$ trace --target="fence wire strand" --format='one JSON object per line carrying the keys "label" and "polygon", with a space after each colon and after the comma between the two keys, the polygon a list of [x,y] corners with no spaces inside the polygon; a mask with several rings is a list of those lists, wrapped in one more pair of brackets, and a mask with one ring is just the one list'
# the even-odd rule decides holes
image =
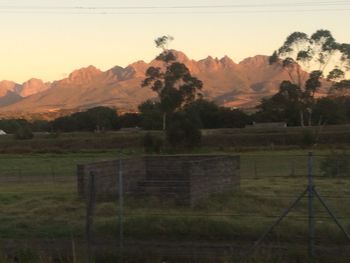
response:
{"label": "fence wire strand", "polygon": [[[144,224],[145,229],[153,223],[152,219],[170,219],[167,226],[158,226],[172,229],[174,223],[184,226],[200,219],[206,219],[207,227],[211,227],[214,223],[222,224],[219,228],[235,223],[242,224],[242,231],[236,234],[249,242],[253,242],[252,238],[245,235],[244,230],[256,223],[269,223],[279,218],[284,206],[296,198],[307,184],[307,176],[306,172],[307,160],[305,155],[274,155],[242,154],[240,162],[240,190],[233,189],[226,193],[215,193],[203,202],[193,208],[175,207],[171,203],[168,208],[166,201],[149,198],[148,192],[136,194],[130,191],[128,184],[124,186],[125,206],[122,222],[125,226],[125,238],[133,238],[133,233],[130,229],[129,224]],[[7,199],[10,195],[16,196],[19,192],[11,187],[29,187],[22,192],[34,193],[40,196],[55,196],[60,188],[69,188],[69,194],[76,197],[76,166],[79,162],[72,162],[70,167],[61,167],[57,165],[49,165],[38,167],[20,167],[11,169],[0,167],[0,187],[2,187],[0,205],[6,205]],[[327,154],[315,154],[314,159],[314,177],[316,186],[323,198],[332,206],[336,208],[337,218],[345,223],[348,230],[350,226],[350,212],[345,209],[347,202],[350,198],[350,164],[340,166],[340,160],[350,160],[350,154],[344,154],[338,159],[333,159]],[[341,236],[333,234],[333,228],[329,228],[332,223],[332,218],[317,204],[315,214],[315,220],[319,227],[320,235],[314,241],[326,244],[329,249],[343,248],[347,253],[349,247]],[[96,208],[96,222],[103,225],[95,228],[97,240],[99,236],[105,238],[104,233],[98,232],[101,228],[110,226],[104,221],[113,220],[117,226],[116,220],[118,211],[117,198],[98,202]],[[306,204],[307,200],[303,198],[302,202],[295,211],[286,217],[285,222],[289,226],[296,228],[301,227],[300,232],[304,232],[309,220]],[[164,180],[148,179],[147,183],[152,187],[156,187],[161,192],[166,192],[174,188],[185,187],[190,182],[185,180],[176,180],[170,176],[169,180],[164,181],[168,184],[163,186]],[[286,228],[282,227],[271,238],[288,240],[287,247],[292,246],[295,241],[306,241],[308,237],[295,233],[286,233]],[[219,156],[215,158],[205,158],[200,160],[184,162],[175,162],[165,170],[169,174],[177,174],[176,166],[183,165],[200,165],[213,161],[224,160],[228,157]],[[62,203],[74,201],[61,197],[55,197],[57,207],[66,205],[66,210],[62,210],[70,217],[69,204]],[[123,166],[123,174],[137,174],[140,169],[131,163]],[[5,210],[1,213],[4,220],[16,220],[16,215]],[[117,195],[118,169],[114,169],[113,173],[114,179],[112,187]],[[96,173],[96,185],[112,176]],[[43,185],[54,183],[54,188],[42,189],[36,186],[31,188],[30,184]],[[176,234],[191,239],[185,231]],[[28,207],[34,211],[38,208],[28,202]],[[214,230],[212,235],[220,240],[219,234]],[[211,232],[207,229],[202,229],[204,233]],[[79,205],[85,201],[78,199]],[[197,242],[196,237],[189,241]],[[317,249],[324,249],[321,244]],[[57,216],[63,211],[57,211]],[[19,223],[17,231],[21,228]]]}

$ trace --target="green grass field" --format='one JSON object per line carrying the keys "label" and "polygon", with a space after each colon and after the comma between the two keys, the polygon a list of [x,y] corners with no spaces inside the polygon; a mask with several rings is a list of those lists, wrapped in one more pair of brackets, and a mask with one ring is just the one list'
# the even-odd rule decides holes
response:
{"label": "green grass field", "polygon": [[[227,151],[232,150],[238,151],[263,149],[267,150],[276,149],[294,149],[300,147],[306,147],[315,143],[318,148],[333,148],[350,146],[350,132],[349,125],[333,125],[335,126],[315,127],[290,127],[281,129],[259,129],[255,128],[202,130],[202,140],[201,147],[213,150]],[[113,150],[118,148],[127,149],[139,149],[143,147],[143,137],[149,131],[128,132],[118,131],[116,132],[95,133],[87,132],[79,132],[52,134],[40,133],[35,134],[34,138],[30,140],[16,140],[13,135],[6,135],[0,136],[0,154],[47,153],[78,153],[84,151],[100,151]],[[150,131],[153,135],[161,137],[162,131]],[[164,151],[167,152],[169,147],[165,144]]]}
{"label": "green grass field", "polygon": [[[241,153],[241,190],[212,195],[192,208],[176,207],[171,203],[151,198],[143,200],[126,197],[124,211],[124,235],[126,240],[156,240],[160,242],[205,242],[241,245],[247,249],[297,196],[306,186],[307,150],[288,151],[248,152]],[[10,240],[84,240],[85,214],[85,202],[77,197],[75,172],[76,164],[119,157],[120,152],[115,151],[107,152],[55,154],[3,155],[0,161],[0,240],[4,244]],[[256,253],[265,253],[277,259],[287,255],[290,259],[305,258],[307,250],[307,203],[305,198],[300,204],[276,229],[267,239],[263,248]],[[344,236],[329,218],[318,202],[315,201],[317,244],[317,254],[320,262],[329,262],[331,255],[339,257],[339,263],[350,249]],[[315,180],[317,187],[349,232],[350,230],[350,212],[348,205],[350,198],[350,178],[323,178],[319,175]],[[95,238],[100,241],[115,240],[118,232],[118,208],[116,200],[97,204],[94,226]],[[314,174],[320,175],[319,164],[322,159],[321,155],[329,154],[328,150],[315,151]],[[140,151],[123,150],[122,155],[128,157],[139,155]],[[272,244],[288,249],[279,251],[265,247]]]}

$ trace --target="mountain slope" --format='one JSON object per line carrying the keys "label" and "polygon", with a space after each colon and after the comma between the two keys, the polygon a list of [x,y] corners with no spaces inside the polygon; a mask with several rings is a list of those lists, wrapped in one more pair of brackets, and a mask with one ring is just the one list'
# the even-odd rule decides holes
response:
{"label": "mountain slope", "polygon": [[22,97],[15,92],[13,91],[8,90],[1,98],[0,96],[0,107],[2,107],[10,105],[20,101],[21,99],[22,101]]}
{"label": "mountain slope", "polygon": [[[138,105],[147,99],[155,98],[156,94],[148,88],[142,88],[141,83],[145,76],[146,69],[150,66],[162,66],[159,61],[154,60],[149,63],[138,61],[125,68],[117,66],[104,72],[92,66],[76,70],[66,78],[46,85],[40,80],[33,79],[23,85],[19,85],[11,82],[0,82],[0,96],[9,96],[8,91],[13,92],[24,98],[13,102],[0,104],[0,115],[14,115],[56,112],[63,110],[80,110],[99,105],[112,106],[124,111],[136,110]],[[226,56],[220,59],[210,57],[197,61],[189,59],[183,52],[173,51],[176,55],[178,61],[184,63],[194,75],[203,81],[204,85],[202,92],[206,98],[213,100],[222,105],[238,107],[250,107],[256,105],[262,97],[270,96],[276,92],[281,81],[290,78],[280,64],[269,65],[267,56],[258,55],[252,58],[248,58],[237,64]]]}

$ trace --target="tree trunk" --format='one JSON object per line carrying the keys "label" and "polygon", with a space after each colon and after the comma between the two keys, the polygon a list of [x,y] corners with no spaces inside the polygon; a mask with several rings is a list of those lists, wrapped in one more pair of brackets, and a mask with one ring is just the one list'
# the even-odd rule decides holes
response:
{"label": "tree trunk", "polygon": [[321,115],[318,122],[318,126],[321,126],[323,117],[321,116],[323,115]]}
{"label": "tree trunk", "polygon": [[166,129],[166,114],[164,111],[163,116],[163,127],[162,128],[164,132]]}
{"label": "tree trunk", "polygon": [[302,110],[299,111],[300,119],[300,126],[303,127],[304,127],[304,115]]}
{"label": "tree trunk", "polygon": [[301,78],[300,67],[301,66],[297,65],[297,69],[298,81],[298,85],[300,89],[302,88],[301,85],[302,87]]}
{"label": "tree trunk", "polygon": [[309,109],[308,114],[309,112],[308,119],[308,126],[312,126],[312,109]]}

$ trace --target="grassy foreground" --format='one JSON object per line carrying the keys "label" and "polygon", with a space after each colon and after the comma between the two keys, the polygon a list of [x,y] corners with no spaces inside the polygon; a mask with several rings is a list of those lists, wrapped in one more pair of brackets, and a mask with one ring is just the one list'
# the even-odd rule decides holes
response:
{"label": "grassy foreground", "polygon": [[[140,200],[126,197],[124,211],[124,240],[137,240],[180,243],[185,242],[207,242],[215,244],[229,244],[241,246],[242,251],[247,250],[253,243],[306,186],[306,170],[307,164],[306,151],[274,151],[267,152],[241,153],[241,188],[239,192],[232,191],[214,195],[191,208],[177,207],[170,203],[155,199]],[[9,240],[21,241],[42,240],[68,241],[77,240],[77,245],[84,240],[85,214],[85,203],[77,197],[75,178],[75,164],[84,162],[114,158],[118,152],[95,153],[18,155],[4,155],[0,160],[0,240],[5,248]],[[268,237],[262,248],[256,252],[257,261],[250,257],[251,262],[260,262],[269,255],[271,262],[305,262],[307,247],[307,200],[303,199],[297,208]],[[330,257],[337,257],[338,262],[344,262],[350,250],[349,244],[337,227],[329,218],[318,202],[315,201],[317,243],[317,253],[319,262],[330,262]],[[325,198],[346,228],[350,232],[350,211],[347,204],[350,199],[350,178],[327,178],[317,177],[316,182],[318,190]],[[118,206],[117,200],[97,203],[94,227],[94,237],[96,242],[104,242],[117,239],[118,227]],[[322,157],[318,156],[315,159],[315,174],[321,173],[318,168]],[[124,152],[124,155],[134,155],[134,152]],[[315,154],[325,154],[329,151],[320,151]],[[5,171],[16,171],[5,176]]]}

